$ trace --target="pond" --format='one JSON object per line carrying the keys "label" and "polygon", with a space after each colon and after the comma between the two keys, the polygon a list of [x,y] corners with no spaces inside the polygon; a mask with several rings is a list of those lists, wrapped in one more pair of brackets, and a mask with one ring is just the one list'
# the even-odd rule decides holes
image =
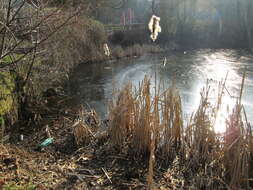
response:
{"label": "pond", "polygon": [[[242,102],[245,108],[249,122],[253,122],[253,55],[244,50],[218,49],[219,50],[207,49],[194,50],[181,52],[173,52],[156,55],[148,55],[137,58],[127,59],[116,61],[110,61],[102,63],[82,64],[76,69],[71,80],[71,92],[78,97],[79,101],[86,106],[93,108],[99,113],[102,118],[106,117],[108,101],[112,98],[112,93],[114,88],[122,88],[126,83],[131,82],[136,86],[147,74],[151,79],[151,84],[155,84],[155,78],[162,80],[166,87],[171,86],[172,82],[175,83],[182,99],[183,112],[185,120],[188,120],[190,116],[197,108],[199,104],[201,90],[206,84],[208,79],[211,87],[217,90],[218,83],[222,80],[224,81],[227,74],[226,87],[224,91],[223,100],[224,105],[221,109],[215,130],[219,132],[224,132],[224,123],[229,111],[231,111],[236,101],[235,97],[239,97],[244,70],[246,69],[246,77],[242,99]],[[214,95],[212,98],[217,99]]]}

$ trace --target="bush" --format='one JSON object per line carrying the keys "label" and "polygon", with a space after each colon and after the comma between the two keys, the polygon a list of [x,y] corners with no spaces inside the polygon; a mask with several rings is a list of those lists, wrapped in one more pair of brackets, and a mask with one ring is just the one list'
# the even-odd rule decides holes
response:
{"label": "bush", "polygon": [[112,56],[118,59],[124,57],[125,55],[123,48],[120,46],[116,46],[112,51]]}
{"label": "bush", "polygon": [[[68,79],[68,74],[73,67],[80,63],[103,60],[104,59],[103,44],[106,40],[106,36],[103,25],[97,21],[87,17],[83,16],[78,16],[70,21],[69,23],[44,43],[43,43],[41,47],[43,52],[42,56],[38,56],[34,65],[31,80],[29,81],[31,94],[35,94],[37,95],[49,88],[60,85],[64,80]],[[49,30],[53,30],[63,22],[69,15],[66,13],[61,12],[60,14],[51,19],[47,29],[41,33],[42,36],[46,36]]]}
{"label": "bush", "polygon": [[[83,16],[77,18],[70,24],[60,31],[50,39],[50,46],[46,46],[46,50],[48,48],[51,53],[50,56],[51,62],[56,63],[66,63],[63,65],[68,66],[66,65],[72,66],[73,64],[77,64],[81,62],[96,61],[103,59],[103,55],[104,56],[102,47],[106,40],[106,34],[103,25],[97,21],[87,17]],[[67,18],[67,15],[62,16]],[[62,20],[65,18],[58,18]]]}
{"label": "bush", "polygon": [[151,53],[158,53],[162,51],[162,49],[157,45],[143,45],[142,48],[144,52]]}
{"label": "bush", "polygon": [[140,56],[144,54],[142,47],[143,46],[138,45],[140,44],[136,44],[132,46],[126,48],[126,56],[130,57],[135,56]]}
{"label": "bush", "polygon": [[149,32],[147,30],[143,29],[137,29],[139,30],[134,30],[118,31],[113,34],[109,39],[110,42],[116,45],[120,45],[124,47],[128,46],[132,46],[135,44],[141,44],[148,43],[150,40],[149,36]]}

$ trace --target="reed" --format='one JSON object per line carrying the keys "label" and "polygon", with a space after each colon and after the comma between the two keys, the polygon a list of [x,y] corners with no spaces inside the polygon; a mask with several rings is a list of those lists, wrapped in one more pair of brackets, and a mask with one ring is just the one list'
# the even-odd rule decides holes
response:
{"label": "reed", "polygon": [[214,103],[210,102],[211,88],[208,82],[201,92],[201,97],[199,106],[195,113],[192,114],[189,124],[184,125],[183,121],[182,112],[181,99],[178,92],[174,86],[164,91],[161,84],[156,82],[155,88],[155,92],[151,93],[152,89],[149,77],[145,77],[137,89],[131,84],[127,85],[115,95],[114,99],[110,105],[109,114],[110,125],[109,126],[109,138],[112,145],[116,147],[121,147],[121,150],[125,150],[133,156],[140,158],[147,158],[148,168],[147,182],[149,190],[155,188],[153,177],[155,168],[163,162],[165,167],[169,167],[173,165],[173,161],[178,160],[182,166],[182,170],[188,175],[191,180],[191,187],[199,189],[200,188],[213,189],[222,188],[239,189],[237,188],[250,189],[250,170],[252,161],[253,141],[251,127],[248,122],[244,108],[241,101],[244,82],[242,82],[241,91],[236,105],[226,122],[226,132],[222,135],[214,132],[214,127],[218,112],[221,106],[226,83],[226,79],[219,84],[216,96],[218,100]]}
{"label": "reed", "polygon": [[246,72],[244,72],[242,80],[241,85],[240,93],[238,97],[237,102],[232,112],[227,120],[226,125],[226,132],[224,142],[225,142],[224,149],[224,164],[226,172],[226,176],[229,183],[229,185],[232,189],[236,189],[240,187],[247,189],[250,189],[249,181],[250,177],[249,174],[253,171],[249,171],[250,165],[252,162],[251,154],[252,156],[252,139],[253,141],[251,127],[247,120],[247,116],[246,115],[245,110],[241,102],[246,74]]}
{"label": "reed", "polygon": [[92,138],[95,138],[95,136],[94,132],[97,131],[101,124],[99,121],[99,119],[97,113],[93,110],[88,111],[81,107],[78,114],[78,118],[76,122],[74,123],[72,127],[73,129],[73,134],[75,138],[75,143],[76,141],[77,146],[81,146],[89,144],[91,142]]}

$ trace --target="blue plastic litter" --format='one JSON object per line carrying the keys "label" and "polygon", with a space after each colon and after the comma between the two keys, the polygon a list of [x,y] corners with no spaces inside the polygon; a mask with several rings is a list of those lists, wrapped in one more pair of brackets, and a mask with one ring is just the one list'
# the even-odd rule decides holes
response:
{"label": "blue plastic litter", "polygon": [[53,143],[54,141],[54,139],[52,138],[48,138],[46,139],[38,146],[42,148],[47,146]]}

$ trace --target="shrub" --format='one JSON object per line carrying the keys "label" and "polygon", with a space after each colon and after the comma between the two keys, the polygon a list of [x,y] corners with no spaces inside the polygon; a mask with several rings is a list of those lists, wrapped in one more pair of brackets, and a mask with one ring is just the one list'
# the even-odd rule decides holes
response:
{"label": "shrub", "polygon": [[[40,51],[43,52],[36,57],[31,78],[28,82],[30,93],[28,94],[34,94],[39,95],[43,91],[47,89],[61,84],[64,80],[68,79],[68,74],[72,68],[78,64],[82,63],[86,63],[92,61],[98,61],[104,59],[104,55],[102,47],[104,42],[106,41],[106,36],[103,25],[97,21],[87,17],[83,16],[78,16],[78,17],[71,19],[64,27],[51,37],[45,42],[41,44]],[[67,12],[61,12],[51,18],[48,24],[41,32],[41,37],[46,36],[49,32],[54,30],[62,23],[66,20],[69,16]]]}
{"label": "shrub", "polygon": [[122,47],[120,46],[115,46],[117,47],[113,48],[112,52],[112,56],[118,58],[116,59],[121,58],[125,56],[125,53]]}
{"label": "shrub", "polygon": [[109,39],[114,45],[120,45],[124,47],[131,46],[132,46],[135,44],[141,44],[148,43],[150,40],[149,36],[149,32],[145,29],[135,29],[137,30],[133,30],[119,31],[115,32]]}
{"label": "shrub", "polygon": [[[60,31],[50,39],[50,45],[45,45],[45,49],[49,48],[50,56],[50,62],[57,64],[62,64],[66,66],[66,67],[70,66],[70,68],[75,64],[79,64],[80,62],[97,61],[103,59],[103,51],[102,47],[106,40],[106,36],[103,25],[97,21],[90,18],[84,16],[80,16],[70,24]],[[60,20],[64,20],[64,17],[67,17],[67,15],[60,15],[58,19]],[[56,25],[56,23],[52,23],[52,25]]]}

